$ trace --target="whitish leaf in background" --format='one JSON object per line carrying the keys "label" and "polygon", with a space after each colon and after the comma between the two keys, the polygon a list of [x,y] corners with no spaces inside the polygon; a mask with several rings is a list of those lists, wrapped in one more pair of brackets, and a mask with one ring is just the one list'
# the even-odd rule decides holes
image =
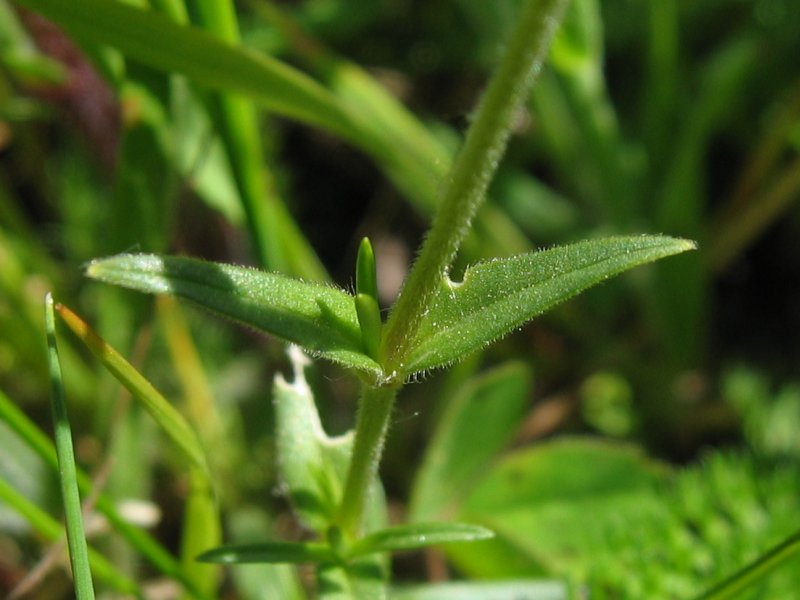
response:
{"label": "whitish leaf in background", "polygon": [[633,267],[692,249],[696,246],[690,241],[662,236],[631,236],[585,241],[548,250],[478,264],[466,270],[462,283],[454,283],[445,278],[432,306],[419,328],[403,369],[408,374],[449,364],[498,338],[559,303],[603,280]]}
{"label": "whitish leaf in background", "polygon": [[[288,353],[294,369],[293,381],[289,384],[280,373],[276,376],[273,388],[276,423],[276,441],[280,476],[288,491],[290,501],[298,516],[306,526],[323,536],[336,518],[352,451],[353,435],[349,433],[339,436],[328,436],[324,430],[315,403],[313,393],[304,377],[304,368],[311,363],[298,347],[291,346]],[[373,500],[368,511],[369,530],[386,526],[385,501],[379,482],[375,479],[372,483],[371,496]]]}
{"label": "whitish leaf in background", "polygon": [[150,255],[123,254],[91,262],[86,275],[98,280],[143,292],[171,294],[194,302],[210,310],[298,345],[310,352],[378,378],[381,373],[379,365],[364,353],[358,320],[352,296],[338,289],[322,284],[306,282],[278,274],[260,271],[250,268],[206,262],[187,258]]}
{"label": "whitish leaf in background", "polygon": [[302,368],[310,362],[295,345],[288,350],[294,369],[294,382],[288,383],[280,373],[275,378],[273,389],[276,418],[276,442],[280,475],[288,490],[290,500],[298,516],[306,526],[322,534],[333,521],[340,501],[347,466],[352,449],[353,436],[349,434],[337,437],[329,437],[323,429],[315,404],[313,394],[306,381]]}

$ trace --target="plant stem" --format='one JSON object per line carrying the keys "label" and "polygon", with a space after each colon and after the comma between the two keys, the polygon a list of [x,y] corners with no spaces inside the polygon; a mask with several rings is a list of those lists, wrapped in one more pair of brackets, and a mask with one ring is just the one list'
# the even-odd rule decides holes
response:
{"label": "plant stem", "polygon": [[546,56],[550,41],[566,5],[566,0],[528,0],[522,9],[501,61],[480,103],[475,120],[469,130],[463,147],[449,175],[443,183],[439,208],[431,228],[389,318],[381,350],[385,370],[390,379],[403,379],[403,360],[409,350],[420,322],[467,232],[472,219],[485,197],[486,190],[505,149],[515,116]]}
{"label": "plant stem", "polygon": [[377,472],[392,410],[398,390],[396,386],[371,387],[364,385],[360,399],[353,452],[338,516],[338,524],[349,539],[358,538],[363,521],[364,508],[372,482]]}

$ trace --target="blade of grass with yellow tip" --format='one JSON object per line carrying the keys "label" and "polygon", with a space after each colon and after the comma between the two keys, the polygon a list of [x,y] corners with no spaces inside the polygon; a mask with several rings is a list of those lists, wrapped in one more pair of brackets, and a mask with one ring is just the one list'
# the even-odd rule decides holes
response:
{"label": "blade of grass with yellow tip", "polygon": [[111,373],[145,408],[164,431],[181,450],[190,461],[208,476],[208,469],[205,454],[195,432],[184,418],[127,360],[90,328],[86,322],[64,305],[56,304],[56,310],[67,325],[92,352]]}

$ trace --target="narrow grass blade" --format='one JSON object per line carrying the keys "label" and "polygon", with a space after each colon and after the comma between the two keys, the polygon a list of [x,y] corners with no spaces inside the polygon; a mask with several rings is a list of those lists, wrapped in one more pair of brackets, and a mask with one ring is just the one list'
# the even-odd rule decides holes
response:
{"label": "narrow grass blade", "polygon": [[98,280],[148,293],[168,293],[194,302],[208,309],[296,344],[313,353],[378,378],[381,374],[380,366],[363,352],[360,329],[352,296],[330,286],[302,281],[277,274],[241,267],[211,263],[180,257],[163,257],[152,255],[122,255],[93,261],[87,269],[87,275]]}
{"label": "narrow grass blade", "polygon": [[474,541],[488,539],[494,537],[494,533],[487,528],[475,525],[460,523],[440,522],[442,523],[423,523],[400,526],[378,531],[368,535],[361,539],[349,549],[348,556],[353,557],[374,553],[416,549],[439,544]]}
{"label": "narrow grass blade", "polygon": [[131,365],[114,349],[101,338],[79,317],[68,308],[59,304],[56,308],[65,323],[78,336],[120,383],[128,389],[136,399],[140,401],[156,422],[181,450],[191,462],[203,472],[209,474],[204,452],[195,432],[177,410]]}
{"label": "narrow grass blade", "polygon": [[73,574],[75,590],[78,600],[94,600],[94,592],[81,510],[81,503],[78,489],[75,460],[70,426],[64,396],[61,371],[55,335],[55,322],[52,296],[48,293],[45,299],[45,317],[52,396],[52,403],[55,441],[58,458],[61,490],[64,507],[70,559]]}
{"label": "narrow grass blade", "polygon": [[451,363],[482,347],[559,303],[572,297],[591,286],[628,269],[695,248],[694,242],[662,236],[636,236],[591,240],[552,249],[479,264],[467,269],[462,283],[455,283],[446,278],[431,303],[431,307],[421,322],[403,370],[407,374],[434,368]]}
{"label": "narrow grass blade", "polygon": [[800,552],[800,532],[797,532],[733,575],[728,579],[697,598],[697,600],[725,600],[736,597],[743,591],[765,577],[772,571],[777,568]]}

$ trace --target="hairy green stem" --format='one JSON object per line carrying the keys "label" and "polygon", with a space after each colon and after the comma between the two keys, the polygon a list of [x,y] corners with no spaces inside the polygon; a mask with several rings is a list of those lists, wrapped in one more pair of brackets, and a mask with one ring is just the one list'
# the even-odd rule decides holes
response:
{"label": "hairy green stem", "polygon": [[372,387],[364,385],[359,403],[353,452],[338,516],[338,524],[349,539],[357,539],[363,523],[364,509],[372,482],[377,472],[392,410],[398,390],[396,386]]}
{"label": "hairy green stem", "polygon": [[486,190],[505,149],[515,116],[546,56],[549,44],[566,5],[566,0],[528,0],[522,8],[500,64],[481,101],[474,121],[468,132],[464,145],[443,185],[439,207],[435,219],[389,319],[381,349],[385,371],[390,379],[402,379],[404,375],[403,361],[412,344],[420,322],[467,232],[472,219],[485,197]]}
{"label": "hairy green stem", "polygon": [[364,508],[371,481],[377,471],[398,385],[405,377],[403,361],[409,350],[422,317],[428,309],[432,298],[466,234],[504,151],[515,116],[546,54],[549,44],[566,4],[566,0],[529,0],[523,8],[502,60],[485,93],[461,151],[443,187],[439,209],[416,262],[389,319],[380,352],[385,373],[392,385],[364,388],[360,402],[353,453],[338,517],[338,524],[351,539],[358,536],[363,520]]}

